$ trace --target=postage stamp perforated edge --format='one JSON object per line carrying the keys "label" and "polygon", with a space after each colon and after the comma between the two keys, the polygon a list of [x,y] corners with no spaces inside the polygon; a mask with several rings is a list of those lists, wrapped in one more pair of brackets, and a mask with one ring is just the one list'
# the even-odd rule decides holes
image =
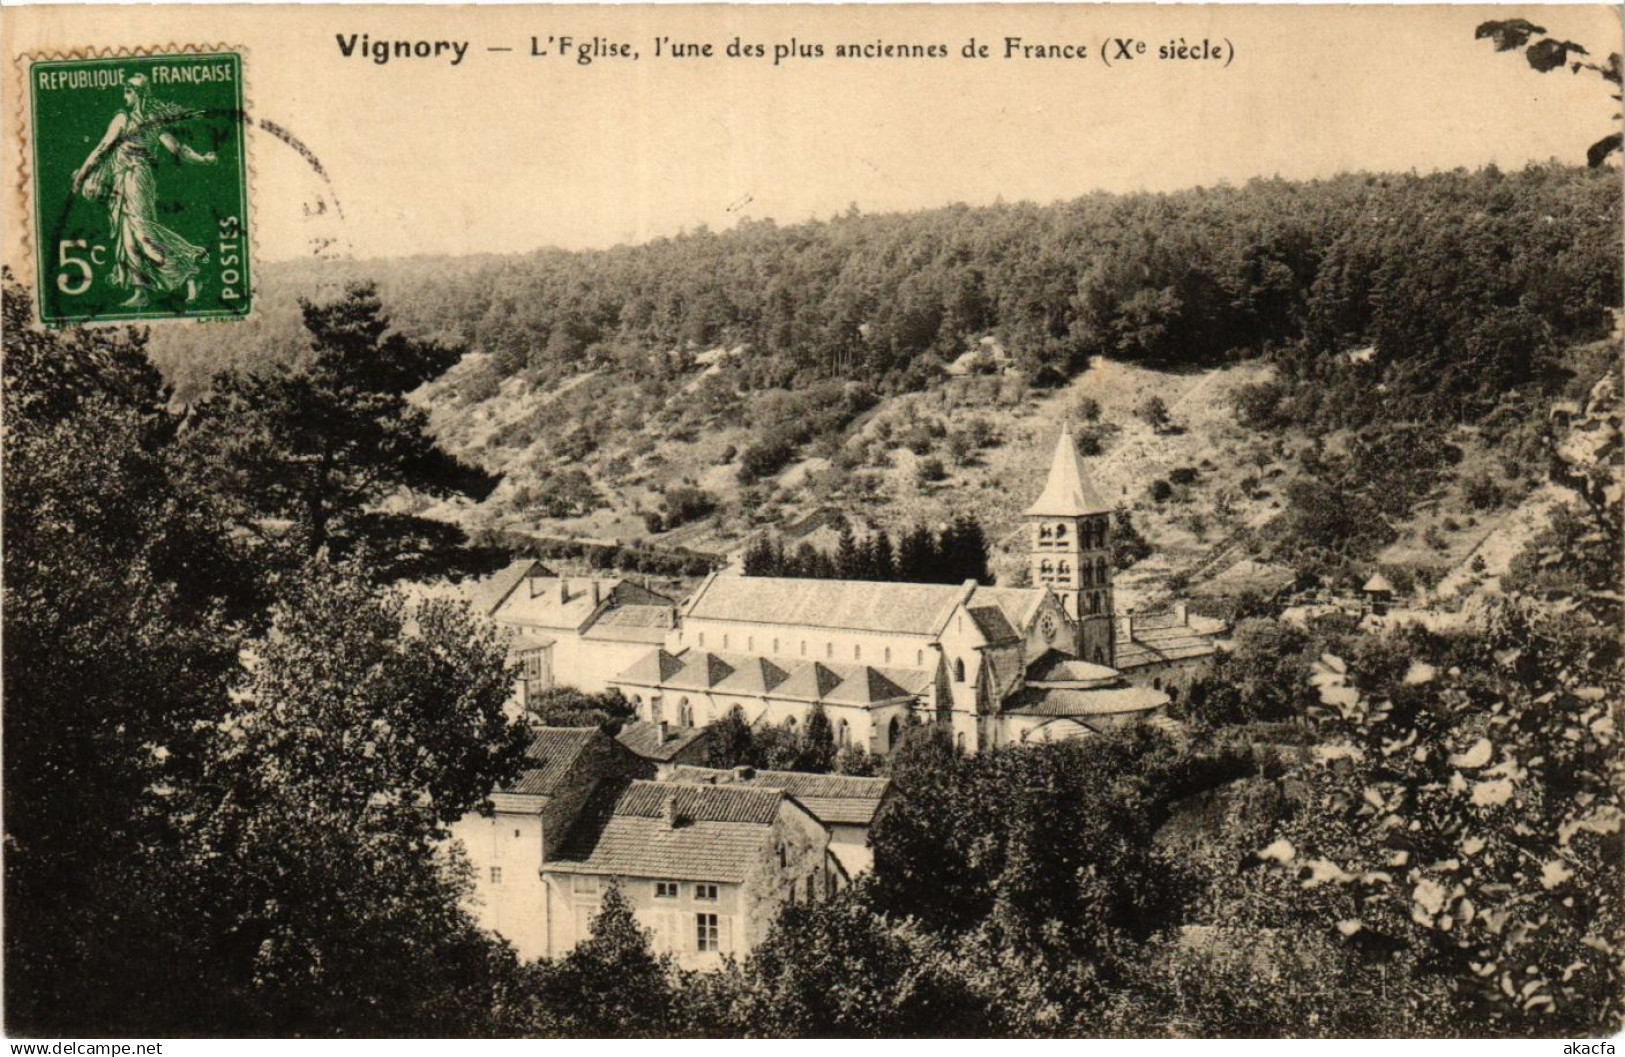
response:
{"label": "postage stamp perforated edge", "polygon": [[42,303],[38,283],[41,248],[35,236],[34,147],[33,111],[30,72],[34,64],[44,62],[129,58],[135,59],[228,53],[238,56],[243,153],[244,242],[249,260],[250,295],[247,313],[228,315],[174,315],[158,313],[130,317],[93,319],[72,324],[82,326],[201,322],[245,319],[254,316],[258,299],[256,200],[258,138],[254,134],[251,50],[241,45],[217,42],[129,46],[89,46],[60,50],[35,50],[16,53],[10,65],[7,89],[12,102],[11,127],[15,129],[17,164],[11,195],[22,256],[13,278],[29,290],[34,302],[34,318],[39,322]]}

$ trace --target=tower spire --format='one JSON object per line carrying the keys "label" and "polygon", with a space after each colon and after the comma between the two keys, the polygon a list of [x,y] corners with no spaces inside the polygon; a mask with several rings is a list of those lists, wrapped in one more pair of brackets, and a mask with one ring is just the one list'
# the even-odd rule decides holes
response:
{"label": "tower spire", "polygon": [[1063,422],[1044,489],[1026,513],[1030,517],[1080,517],[1110,513],[1111,509],[1091,482],[1079,456],[1068,423]]}

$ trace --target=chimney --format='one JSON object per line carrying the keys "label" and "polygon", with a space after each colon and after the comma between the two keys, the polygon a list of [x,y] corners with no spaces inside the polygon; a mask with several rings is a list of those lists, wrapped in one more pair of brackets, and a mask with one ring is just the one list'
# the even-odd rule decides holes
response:
{"label": "chimney", "polygon": [[755,769],[749,766],[735,766],[732,771],[733,779],[739,782],[747,782],[752,780],[755,776]]}
{"label": "chimney", "polygon": [[559,602],[561,605],[566,604],[569,600],[569,595],[567,581],[565,578],[561,577],[558,582]]}
{"label": "chimney", "polygon": [[601,583],[594,578],[591,582],[591,594],[593,607],[597,607],[601,601]]}
{"label": "chimney", "polygon": [[673,792],[666,797],[664,809],[664,817],[668,828],[673,829],[677,828],[678,823],[677,800],[677,794]]}
{"label": "chimney", "polygon": [[668,725],[666,720],[662,719],[657,721],[657,729],[659,740],[663,744],[668,738]]}
{"label": "chimney", "polygon": [[1188,603],[1184,601],[1180,601],[1174,604],[1175,615],[1180,625],[1188,625]]}

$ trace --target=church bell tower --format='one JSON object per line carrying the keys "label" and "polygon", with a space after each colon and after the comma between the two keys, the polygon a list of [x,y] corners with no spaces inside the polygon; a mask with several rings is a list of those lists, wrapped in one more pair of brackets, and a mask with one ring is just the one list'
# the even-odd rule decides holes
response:
{"label": "church bell tower", "polygon": [[1030,567],[1032,584],[1051,587],[1079,627],[1075,654],[1084,661],[1110,666],[1114,664],[1114,634],[1110,532],[1111,509],[1087,477],[1068,426],[1063,424],[1044,489],[1025,515],[1030,527]]}

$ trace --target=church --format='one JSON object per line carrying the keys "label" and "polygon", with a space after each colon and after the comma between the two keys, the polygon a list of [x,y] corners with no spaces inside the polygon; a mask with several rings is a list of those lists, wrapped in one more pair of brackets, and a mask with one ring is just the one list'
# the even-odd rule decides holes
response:
{"label": "church", "polygon": [[[839,744],[888,754],[910,722],[937,722],[965,752],[1043,739],[1075,738],[1160,715],[1212,654],[1219,623],[1192,620],[1182,608],[1155,615],[1116,615],[1112,590],[1111,509],[1088,478],[1069,431],[1063,427],[1043,489],[1028,510],[1030,587],[798,579],[712,574],[681,605],[648,594],[630,597],[622,585],[583,586],[580,612],[538,628],[535,599],[576,598],[570,583],[553,584],[533,570],[528,589],[513,591],[490,615],[522,633],[526,672],[547,672],[545,686],[618,687],[644,721],[676,730],[704,726],[737,707],[752,725],[803,725],[815,705],[824,708]],[[612,650],[592,643],[617,628]]]}

